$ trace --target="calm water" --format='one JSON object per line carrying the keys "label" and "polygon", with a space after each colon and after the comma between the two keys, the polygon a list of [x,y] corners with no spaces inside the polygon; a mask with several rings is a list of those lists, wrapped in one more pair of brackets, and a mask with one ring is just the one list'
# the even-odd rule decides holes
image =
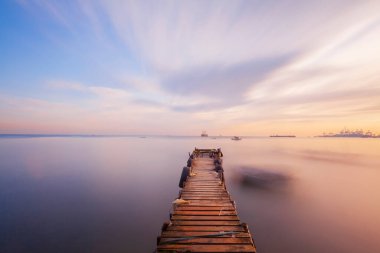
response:
{"label": "calm water", "polygon": [[[248,223],[260,253],[289,252],[380,252],[380,139],[306,138],[257,138],[234,141],[227,139],[181,138],[144,138],[128,137],[86,138],[51,137],[47,138],[0,138],[0,252],[152,252],[162,223],[168,219],[170,203],[178,193],[178,182],[181,170],[187,159],[187,153],[195,147],[221,147],[224,153],[224,165],[228,188],[236,202],[241,220]],[[242,183],[241,172],[259,176],[259,184],[255,180]]]}

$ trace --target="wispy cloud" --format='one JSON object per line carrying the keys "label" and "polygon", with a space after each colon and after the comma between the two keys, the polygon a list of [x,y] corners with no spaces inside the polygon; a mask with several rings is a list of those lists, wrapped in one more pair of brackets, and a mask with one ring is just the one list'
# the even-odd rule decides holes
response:
{"label": "wispy cloud", "polygon": [[[380,76],[378,72],[380,65],[380,20],[378,16],[379,3],[375,1],[232,1],[118,1],[106,0],[61,2],[63,1],[21,1],[20,6],[38,15],[38,25],[43,28],[44,34],[73,56],[88,64],[80,67],[88,69],[86,73],[68,76],[63,72],[54,73],[55,79],[50,76],[39,77],[50,89],[51,94],[66,90],[89,95],[75,104],[95,113],[91,122],[107,119],[117,130],[153,132],[159,127],[162,132],[172,127],[183,129],[184,133],[194,132],[187,124],[220,132],[232,132],[234,128],[248,134],[263,133],[275,122],[285,122],[277,126],[291,129],[291,122],[304,122],[298,125],[306,126],[308,121],[311,131],[320,131],[322,126],[315,127],[316,121],[337,126],[349,119],[380,130],[380,122],[369,119],[379,117],[378,104],[380,97]],[[165,119],[166,123],[156,123],[156,118]],[[50,29],[52,22],[61,29]],[[20,107],[30,102],[20,101]],[[255,124],[262,129],[252,128]],[[51,101],[46,96],[43,101]]]}

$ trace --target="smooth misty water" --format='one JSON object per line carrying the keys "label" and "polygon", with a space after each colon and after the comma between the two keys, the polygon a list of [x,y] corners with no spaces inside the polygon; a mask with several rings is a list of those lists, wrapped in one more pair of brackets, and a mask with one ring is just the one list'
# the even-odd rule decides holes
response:
{"label": "smooth misty water", "polygon": [[[169,219],[170,202],[175,198],[179,190],[177,186],[181,170],[187,159],[187,153],[195,147],[221,147],[224,153],[224,166],[229,191],[236,202],[241,220],[248,223],[260,253],[283,252],[380,252],[380,139],[304,138],[252,138],[236,142],[228,139],[184,138],[166,138],[106,137],[88,138],[50,137],[46,138],[0,138],[0,252],[152,252],[162,223]],[[260,176],[260,183],[241,183],[240,171],[256,173]]]}

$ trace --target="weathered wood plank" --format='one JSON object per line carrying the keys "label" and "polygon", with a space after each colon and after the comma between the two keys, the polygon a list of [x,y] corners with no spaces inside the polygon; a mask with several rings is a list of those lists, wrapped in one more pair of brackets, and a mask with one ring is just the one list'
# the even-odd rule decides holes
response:
{"label": "weathered wood plank", "polygon": [[201,189],[188,189],[180,191],[182,192],[180,193],[184,194],[193,194],[191,195],[200,194],[204,194],[208,195],[212,194],[217,195],[229,195],[228,191],[227,191],[224,189],[220,190],[220,189],[212,191],[205,191]]}
{"label": "weathered wood plank", "polygon": [[215,194],[199,193],[194,194],[184,193],[179,194],[183,197],[195,197],[212,198],[218,198],[222,197],[231,199],[229,198],[231,197],[227,194]]}
{"label": "weathered wood plank", "polygon": [[183,199],[190,200],[214,200],[218,201],[219,200],[224,200],[231,201],[231,198],[229,196],[221,195],[181,195],[182,200]]}
{"label": "weathered wood plank", "polygon": [[218,211],[222,210],[227,211],[234,211],[235,209],[232,205],[227,206],[227,205],[222,207],[208,206],[180,206],[176,207],[176,211],[212,211]]}
{"label": "weathered wood plank", "polygon": [[244,232],[244,228],[241,226],[236,226],[238,225],[232,226],[175,226],[171,225],[173,226],[168,226],[166,230],[169,231],[211,231],[215,232],[228,231],[239,231]]}
{"label": "weathered wood plank", "polygon": [[186,252],[187,249],[191,252],[205,252],[203,253],[211,252],[215,253],[224,252],[228,252],[255,253],[256,251],[255,247],[251,245],[244,244],[228,245],[191,245],[191,246],[180,244],[166,244],[162,245],[158,245],[158,251],[161,252],[166,252],[170,251],[179,252]]}
{"label": "weathered wood plank", "polygon": [[225,197],[230,198],[230,195],[221,193],[220,194],[214,193],[210,193],[208,194],[204,192],[205,193],[193,193],[195,194],[187,193],[183,193],[179,194],[182,196],[191,197],[202,197],[206,198],[213,197],[217,198],[218,197]]}
{"label": "weathered wood plank", "polygon": [[234,215],[228,216],[195,216],[177,215],[173,215],[172,218],[172,220],[210,220],[208,221],[215,220],[239,220],[238,216]]}
{"label": "weathered wood plank", "polygon": [[207,175],[203,174],[203,175],[199,173],[196,173],[196,175],[191,177],[187,179],[187,182],[203,182],[218,183],[220,180],[218,176],[218,174],[212,175]]}
{"label": "weathered wood plank", "polygon": [[227,206],[231,205],[231,201],[219,200],[221,201],[216,201],[198,200],[189,200],[189,202],[190,203],[186,204],[180,206]]}
{"label": "weathered wood plank", "polygon": [[198,192],[193,194],[189,193],[180,193],[181,196],[186,196],[190,197],[194,196],[209,197],[229,197],[230,199],[230,195],[222,193],[216,193],[208,192],[210,193],[204,192]]}
{"label": "weathered wood plank", "polygon": [[170,243],[185,244],[251,244],[251,238],[231,238],[219,237],[217,238],[199,238],[186,240],[176,241],[177,238],[161,238],[160,243],[161,244]]}
{"label": "weathered wood plank", "polygon": [[223,187],[202,187],[190,186],[186,186],[186,191],[225,191],[225,188]]}
{"label": "weathered wood plank", "polygon": [[216,206],[214,207],[223,206],[234,206],[234,204],[232,200],[227,201],[225,200],[212,201],[200,200],[187,200],[188,202],[188,204],[182,205],[177,205],[177,207],[194,206]]}
{"label": "weathered wood plank", "polygon": [[188,195],[192,194],[190,195],[217,195],[215,196],[221,195],[225,195],[230,196],[227,192],[223,191],[204,191],[194,190],[196,191],[192,191],[180,192],[180,194]]}
{"label": "weathered wood plank", "polygon": [[199,196],[201,197],[195,196],[181,196],[182,199],[187,200],[205,200],[216,201],[221,200],[226,201],[230,201],[230,198],[228,197],[205,197]]}
{"label": "weathered wood plank", "polygon": [[236,217],[236,211],[228,211],[224,210],[216,211],[189,211],[177,210],[172,214],[175,215],[192,215],[213,216],[230,215],[235,215]]}
{"label": "weathered wood plank", "polygon": [[240,225],[240,221],[230,220],[219,221],[211,220],[204,220],[200,221],[196,220],[174,220],[170,222],[174,225],[181,226],[195,226],[199,225],[199,226],[203,225],[208,226],[229,226]]}
{"label": "weathered wood plank", "polygon": [[217,187],[200,187],[190,186],[186,186],[184,190],[187,191],[191,192],[192,191],[216,191],[225,192],[226,190],[223,186]]}
{"label": "weathered wood plank", "polygon": [[[161,237],[178,238],[188,237],[197,236],[206,236],[218,234],[219,231],[215,233],[216,232],[204,231],[163,231],[161,235]],[[221,238],[242,237],[250,238],[251,237],[249,233],[245,232],[238,232],[238,233],[231,235],[230,234],[226,235],[222,235],[218,236],[219,237]],[[212,237],[218,237],[216,236],[215,236]]]}

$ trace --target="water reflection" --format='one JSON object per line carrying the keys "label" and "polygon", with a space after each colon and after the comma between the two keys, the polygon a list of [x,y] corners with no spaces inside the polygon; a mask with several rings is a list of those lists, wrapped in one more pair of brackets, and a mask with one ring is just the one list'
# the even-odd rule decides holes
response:
{"label": "water reflection", "polygon": [[244,187],[248,187],[257,188],[263,190],[278,190],[287,186],[287,185],[291,179],[290,175],[283,172],[276,171],[272,171],[267,169],[252,167],[241,167],[236,169],[233,176],[234,180],[241,184]]}
{"label": "water reflection", "polygon": [[135,138],[131,137],[99,138],[70,138],[52,137],[48,138],[0,138],[0,252],[152,252],[162,223],[168,220],[170,203],[177,196],[179,175],[193,147],[221,147],[224,154],[224,166],[228,189],[236,202],[241,220],[248,223],[255,236],[255,240],[260,252],[370,252],[380,252],[380,243],[377,239],[380,234],[379,168],[380,144],[379,140],[355,139],[305,139],[299,138],[285,139],[261,138],[245,139],[241,142],[234,142],[228,139],[188,138]]}

